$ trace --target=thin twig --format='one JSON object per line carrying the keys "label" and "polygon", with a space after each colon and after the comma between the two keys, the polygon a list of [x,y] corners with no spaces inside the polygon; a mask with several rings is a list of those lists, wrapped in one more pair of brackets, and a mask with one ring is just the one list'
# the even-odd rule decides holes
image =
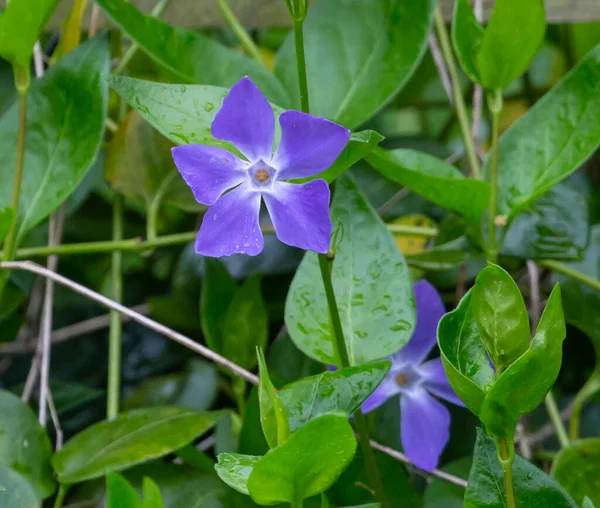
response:
{"label": "thin twig", "polygon": [[35,42],[33,54],[34,66],[35,73],[38,78],[42,76],[44,72],[44,57],[41,46],[39,40]]}
{"label": "thin twig", "polygon": [[52,421],[54,426],[56,437],[55,447],[55,451],[59,451],[62,447],[63,443],[63,432],[62,430],[52,394],[49,387],[47,391],[47,396],[48,406]]}
{"label": "thin twig", "polygon": [[[475,84],[473,92],[473,98],[472,105],[473,103],[472,120],[472,137],[477,150],[477,140],[479,136],[479,128],[482,114],[483,96],[483,89],[480,84]],[[483,4],[482,0],[474,0],[474,13],[478,22],[481,23],[483,19]]]}
{"label": "thin twig", "polygon": [[416,468],[420,474],[427,476],[434,476],[450,483],[466,489],[467,487],[467,481],[443,471],[436,469],[431,472],[422,470],[413,464],[406,455],[392,448],[383,445],[375,441],[371,440],[370,443],[371,447],[384,453],[399,461],[412,466]]}
{"label": "thin twig", "polygon": [[88,33],[89,38],[92,38],[95,34],[97,30],[98,19],[100,10],[98,4],[94,2],[92,6],[90,17]]}
{"label": "thin twig", "polygon": [[441,81],[448,98],[451,105],[454,103],[451,80],[439,46],[437,38],[433,32],[429,37],[429,45],[431,53]]}
{"label": "thin twig", "polygon": [[410,194],[411,190],[406,187],[401,189],[385,202],[377,209],[377,213],[379,216],[383,216],[387,213],[398,203],[403,199]]}
{"label": "thin twig", "polygon": [[[531,445],[534,446],[544,441],[555,434],[555,430],[554,426],[552,422],[548,422],[534,432],[528,435],[528,439]],[[570,401],[560,412],[560,417],[563,422],[566,422],[570,417],[571,413],[573,409],[573,401]]]}
{"label": "thin twig", "polygon": [[171,339],[228,369],[253,384],[258,384],[258,377],[229,360],[190,338],[124,306],[109,299],[102,295],[40,265],[30,261],[15,262],[0,262],[0,268],[22,270],[28,271],[51,279],[55,282],[64,286],[108,308],[116,311],[129,317],[133,320]]}
{"label": "thin twig", "polygon": [[[97,316],[61,328],[52,332],[51,339],[53,345],[67,341],[108,327],[110,318],[108,313],[103,315]],[[31,353],[35,351],[37,343],[25,344],[15,343],[0,344],[0,356],[5,355],[19,355]],[[130,308],[134,311],[144,315],[148,314],[150,309],[148,304],[141,304]],[[123,316],[123,322],[128,321],[131,319],[127,316]]]}
{"label": "thin twig", "polygon": [[540,273],[539,268],[535,262],[531,260],[527,260],[526,265],[529,278],[530,292],[530,318],[532,327],[535,331],[541,315],[541,310],[540,285],[539,281],[540,277]]}

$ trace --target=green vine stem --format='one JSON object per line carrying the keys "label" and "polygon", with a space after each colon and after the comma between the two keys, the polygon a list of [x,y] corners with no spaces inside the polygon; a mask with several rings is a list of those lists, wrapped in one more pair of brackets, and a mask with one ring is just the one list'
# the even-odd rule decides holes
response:
{"label": "green vine stem", "polygon": [[[119,412],[120,398],[121,368],[122,330],[122,320],[121,315],[118,311],[110,310],[109,345],[108,383],[107,398],[107,418],[110,420],[115,419]],[[122,252],[115,250],[112,254],[112,270],[111,268],[113,300],[122,304],[123,294]],[[123,223],[124,209],[123,197],[116,193],[113,205],[113,241],[123,240]]]}
{"label": "green vine stem", "polygon": [[[331,270],[333,262],[333,255],[318,254],[319,264],[324,285],[334,340],[333,344],[342,367],[349,367],[350,363],[343,332],[331,277]],[[306,16],[307,4],[306,0],[293,0],[289,4],[293,25],[298,79],[302,112],[309,113],[309,100],[303,34],[303,24]],[[367,471],[376,494],[377,499],[383,508],[388,507],[383,485],[373,449],[371,447],[366,422],[359,408],[354,415],[355,423],[363,453]]]}
{"label": "green vine stem", "polygon": [[[18,213],[23,175],[26,141],[26,133],[27,127],[26,123],[27,113],[27,96],[29,80],[25,81],[26,84],[18,84],[26,78],[18,78],[22,74],[27,74],[22,70],[15,68],[15,80],[19,94],[19,115],[16,154],[16,160],[11,199],[11,207],[17,218]],[[18,225],[18,221],[16,218],[4,241],[3,253],[2,257],[3,261],[9,261],[14,258]],[[2,296],[4,288],[8,278],[8,272],[4,271],[0,271],[0,297]]]}
{"label": "green vine stem", "polygon": [[481,166],[477,154],[468,117],[465,103],[460,86],[460,82],[449,36],[441,10],[438,4],[434,12],[434,18],[436,33],[440,44],[440,48],[449,73],[452,84],[452,91],[454,106],[459,123],[472,176],[477,179],[481,179]]}
{"label": "green vine stem", "polygon": [[596,290],[600,291],[600,280],[597,279],[575,269],[563,263],[552,260],[540,260],[538,264],[559,273],[567,276]]}
{"label": "green vine stem", "polygon": [[570,446],[569,438],[563,422],[555,399],[551,391],[546,396],[544,402],[551,421],[554,427],[559,442],[562,448],[566,448]]}
{"label": "green vine stem", "polygon": [[600,390],[600,367],[598,365],[591,376],[577,394],[573,402],[573,406],[569,426],[569,438],[573,441],[579,439],[581,414],[584,406],[587,401]]}
{"label": "green vine stem", "polygon": [[504,488],[506,500],[506,508],[516,508],[516,503],[513,485],[512,472],[512,467],[514,459],[514,436],[508,437],[500,437],[496,438],[496,443],[499,459],[503,470],[504,484]]}
{"label": "green vine stem", "polygon": [[488,228],[489,237],[488,246],[488,260],[496,264],[497,260],[496,223],[497,197],[498,175],[498,153],[499,131],[499,121],[503,106],[503,98],[501,89],[492,90],[488,95],[488,102],[489,108],[492,114],[492,128],[491,167],[490,183],[491,189],[489,205]]}
{"label": "green vine stem", "polygon": [[63,506],[64,500],[68,491],[69,487],[68,485],[63,484],[59,484],[59,488],[54,504],[54,508],[60,508]]}
{"label": "green vine stem", "polygon": [[235,34],[246,51],[257,62],[266,68],[266,64],[260,51],[246,30],[239,21],[231,9],[226,0],[217,0],[218,8],[232,30]]}

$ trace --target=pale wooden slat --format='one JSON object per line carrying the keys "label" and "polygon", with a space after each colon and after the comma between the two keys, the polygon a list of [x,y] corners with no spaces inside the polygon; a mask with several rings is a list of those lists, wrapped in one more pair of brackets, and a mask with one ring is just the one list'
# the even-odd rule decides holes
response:
{"label": "pale wooden slat", "polygon": [[[188,28],[201,28],[222,27],[225,23],[217,7],[216,0],[171,0],[171,3],[160,18],[173,25]],[[245,27],[252,28],[260,28],[280,26],[289,26],[289,20],[284,0],[229,0],[230,5]],[[546,0],[547,20],[551,23],[567,23],[600,21],[600,0]],[[49,26],[52,30],[59,27],[72,6],[72,0],[62,0]],[[158,0],[132,0],[143,12],[149,12]],[[450,19],[454,0],[441,0],[445,18]],[[495,0],[484,0],[485,17],[489,16]],[[98,25],[103,28],[109,24],[105,15],[101,14]],[[89,20],[89,7],[84,20]],[[372,0],[360,0],[367,2]]]}

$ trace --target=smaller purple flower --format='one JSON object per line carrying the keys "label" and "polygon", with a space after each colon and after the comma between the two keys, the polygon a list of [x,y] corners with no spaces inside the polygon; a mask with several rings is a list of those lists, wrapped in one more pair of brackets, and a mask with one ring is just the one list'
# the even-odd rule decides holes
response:
{"label": "smaller purple flower", "polygon": [[440,457],[449,439],[450,415],[448,410],[435,396],[460,406],[465,407],[448,382],[440,357],[424,362],[436,343],[438,322],[445,312],[443,303],[435,288],[428,281],[422,280],[414,284],[417,323],[412,338],[404,348],[390,357],[392,365],[387,376],[361,407],[363,414],[372,411],[391,398],[399,395],[401,412],[401,440],[404,451],[408,457],[416,466],[427,471],[432,471],[437,467]]}
{"label": "smaller purple flower", "polygon": [[259,223],[259,211],[263,198],[272,220],[276,235],[283,243],[303,249],[324,253],[328,251],[332,227],[329,212],[330,190],[325,180],[316,179],[304,184],[295,184],[284,181],[314,176],[329,168],[340,154],[348,142],[350,131],[331,121],[293,110],[280,114],[281,139],[274,155],[275,122],[272,108],[255,84],[245,76],[232,87],[212,123],[211,131],[213,138],[233,144],[246,159],[242,159],[222,148],[202,145],[184,145],[173,148],[172,153],[176,165],[198,202],[210,207],[205,214],[195,245],[196,252],[205,256],[218,257],[239,253],[257,255],[262,251],[264,243]]}

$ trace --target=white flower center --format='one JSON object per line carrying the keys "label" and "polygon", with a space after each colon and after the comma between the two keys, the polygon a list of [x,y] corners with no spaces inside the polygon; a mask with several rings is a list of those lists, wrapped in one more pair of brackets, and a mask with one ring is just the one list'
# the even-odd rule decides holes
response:
{"label": "white flower center", "polygon": [[249,167],[248,172],[252,186],[258,190],[265,190],[270,189],[275,179],[276,170],[268,164],[261,160],[260,160]]}

